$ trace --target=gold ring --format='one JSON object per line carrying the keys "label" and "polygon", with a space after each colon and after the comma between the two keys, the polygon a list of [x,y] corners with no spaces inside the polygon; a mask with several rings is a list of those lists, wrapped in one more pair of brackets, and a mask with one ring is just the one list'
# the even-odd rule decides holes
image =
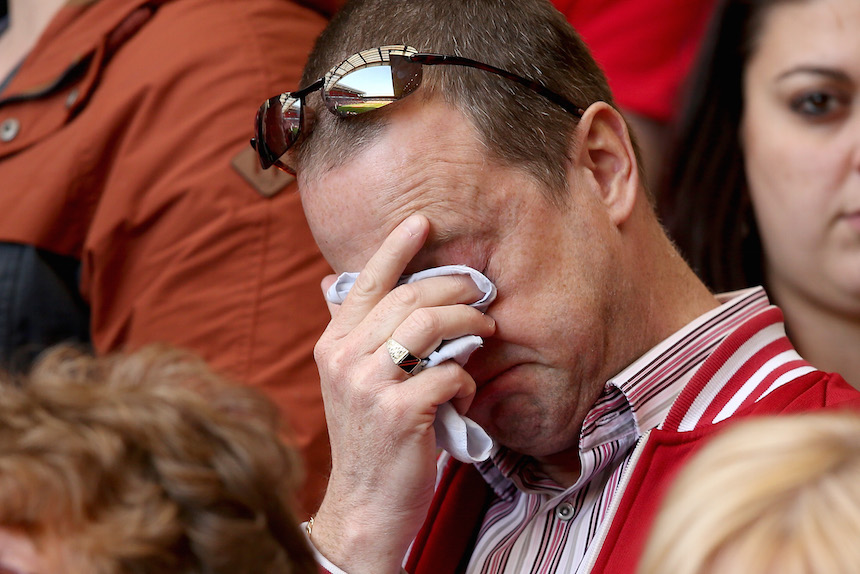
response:
{"label": "gold ring", "polygon": [[405,347],[390,337],[386,342],[386,347],[393,362],[404,371],[411,375],[417,374],[426,365],[426,359],[421,359],[413,354]]}

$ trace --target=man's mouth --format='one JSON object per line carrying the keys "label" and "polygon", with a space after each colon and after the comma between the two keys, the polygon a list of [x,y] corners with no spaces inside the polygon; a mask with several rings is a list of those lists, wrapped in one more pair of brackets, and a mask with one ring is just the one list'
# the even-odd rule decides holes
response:
{"label": "man's mouth", "polygon": [[512,370],[517,367],[521,363],[516,363],[505,365],[501,367],[481,369],[480,367],[473,372],[469,368],[468,362],[466,368],[475,381],[478,389],[480,389],[490,384]]}

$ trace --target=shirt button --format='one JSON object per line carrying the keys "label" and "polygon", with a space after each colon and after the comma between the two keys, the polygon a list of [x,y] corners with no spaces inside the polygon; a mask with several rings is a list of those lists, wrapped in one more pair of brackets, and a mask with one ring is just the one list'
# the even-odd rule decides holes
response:
{"label": "shirt button", "polygon": [[18,120],[14,118],[8,118],[0,124],[0,139],[4,142],[9,142],[16,137],[20,129],[20,124]]}
{"label": "shirt button", "polygon": [[562,521],[568,521],[572,519],[574,515],[574,508],[572,504],[566,502],[559,505],[555,508],[555,514],[558,519]]}

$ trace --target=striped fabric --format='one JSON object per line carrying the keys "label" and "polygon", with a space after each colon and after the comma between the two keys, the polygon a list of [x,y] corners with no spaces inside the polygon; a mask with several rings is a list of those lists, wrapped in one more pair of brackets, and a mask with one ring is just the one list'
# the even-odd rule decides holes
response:
{"label": "striped fabric", "polygon": [[[614,495],[620,495],[618,486],[636,441],[646,432],[662,424],[671,411],[674,430],[685,430],[726,418],[750,401],[758,400],[778,386],[812,370],[793,350],[785,337],[779,310],[771,306],[760,287],[721,296],[722,304],[661,343],[607,383],[603,393],[585,418],[580,439],[581,476],[575,484],[566,490],[541,473],[530,458],[502,449],[477,467],[495,492],[495,499],[484,518],[467,573],[525,573],[578,572],[591,542],[595,539]],[[694,391],[685,388],[699,368],[718,347],[725,360],[708,361],[709,368],[718,365],[706,378],[699,372]],[[726,349],[720,345],[730,333],[750,331],[737,348]],[[444,467],[448,458],[443,454],[438,468]]]}

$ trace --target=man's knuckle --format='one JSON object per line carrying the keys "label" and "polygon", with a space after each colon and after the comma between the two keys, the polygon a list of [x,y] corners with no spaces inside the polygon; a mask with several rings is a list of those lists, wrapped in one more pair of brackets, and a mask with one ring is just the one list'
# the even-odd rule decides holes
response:
{"label": "man's knuckle", "polygon": [[441,320],[437,314],[427,308],[419,308],[412,313],[410,319],[417,332],[422,333],[433,333],[438,331],[441,327]]}
{"label": "man's knuckle", "polygon": [[331,346],[331,344],[327,337],[323,336],[314,344],[313,353],[314,358],[318,364],[323,361],[327,355]]}
{"label": "man's knuckle", "polygon": [[360,293],[374,293],[382,291],[382,283],[376,275],[371,269],[366,268],[365,270],[360,273],[356,279],[353,289]]}
{"label": "man's knuckle", "polygon": [[421,302],[421,297],[420,290],[414,285],[409,284],[405,285],[401,285],[393,290],[390,295],[395,302],[402,306],[410,308],[418,307]]}
{"label": "man's knuckle", "polygon": [[349,351],[344,347],[343,346],[330,350],[327,354],[326,359],[326,363],[338,371],[349,368],[354,360],[355,354]]}

